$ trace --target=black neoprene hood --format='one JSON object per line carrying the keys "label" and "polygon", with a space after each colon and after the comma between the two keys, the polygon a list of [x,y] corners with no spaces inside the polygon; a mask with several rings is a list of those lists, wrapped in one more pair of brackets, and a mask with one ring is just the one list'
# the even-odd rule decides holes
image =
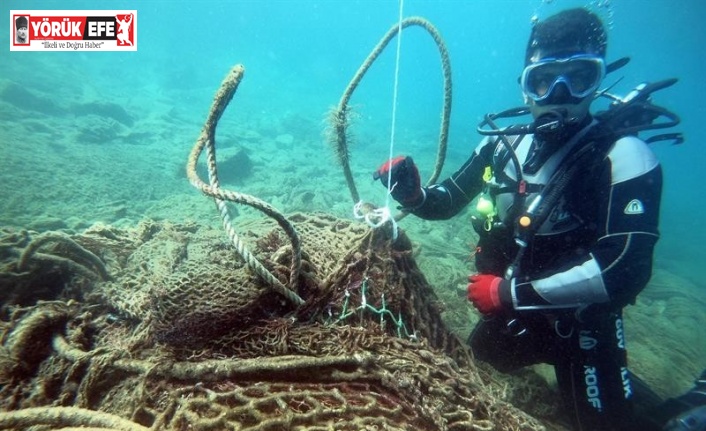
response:
{"label": "black neoprene hood", "polygon": [[605,58],[607,47],[607,34],[599,17],[593,13],[583,8],[575,8],[563,11],[551,16],[545,20],[535,24],[531,33],[526,50],[525,65],[533,63],[545,58],[565,58],[572,55],[581,54],[594,54]]}

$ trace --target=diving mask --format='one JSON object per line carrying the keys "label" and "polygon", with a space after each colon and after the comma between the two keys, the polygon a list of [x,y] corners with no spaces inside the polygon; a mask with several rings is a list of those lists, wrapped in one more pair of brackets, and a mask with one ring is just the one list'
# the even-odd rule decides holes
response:
{"label": "diving mask", "polygon": [[596,91],[606,74],[606,68],[604,60],[599,56],[582,54],[564,58],[548,58],[529,65],[524,70],[520,79],[521,86],[525,94],[534,101],[540,103],[546,101],[551,95],[557,84],[563,83],[573,98],[583,99]]}

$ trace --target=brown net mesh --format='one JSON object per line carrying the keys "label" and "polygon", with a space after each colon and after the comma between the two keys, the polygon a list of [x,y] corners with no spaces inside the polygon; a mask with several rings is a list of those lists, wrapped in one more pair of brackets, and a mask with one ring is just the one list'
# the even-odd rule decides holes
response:
{"label": "brown net mesh", "polygon": [[[303,261],[298,294],[307,302],[297,309],[267,286],[234,256],[221,231],[195,225],[146,222],[133,229],[122,230],[100,225],[70,238],[81,249],[64,246],[63,239],[54,237],[25,254],[35,239],[28,232],[2,232],[3,295],[0,360],[0,428],[41,429],[80,426],[108,429],[207,430],[411,430],[538,430],[546,427],[505,401],[507,388],[474,364],[462,342],[450,333],[440,318],[441,305],[412,258],[412,246],[403,233],[393,242],[386,232],[323,214],[295,214],[290,218],[302,238]],[[257,258],[286,284],[292,247],[273,222],[257,221],[238,225]],[[91,255],[105,262],[111,278],[103,281]],[[43,282],[60,278],[64,287],[42,290]],[[24,254],[22,272],[17,263]]]}

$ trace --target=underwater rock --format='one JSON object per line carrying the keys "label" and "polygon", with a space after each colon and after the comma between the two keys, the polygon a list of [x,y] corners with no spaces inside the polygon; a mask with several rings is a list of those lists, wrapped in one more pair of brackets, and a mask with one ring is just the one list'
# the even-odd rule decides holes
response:
{"label": "underwater rock", "polygon": [[114,120],[108,118],[98,117],[93,117],[93,120],[89,122],[83,122],[79,128],[76,137],[76,141],[79,142],[93,144],[103,144],[114,140],[120,136],[120,131],[121,125]]}
{"label": "underwater rock", "polygon": [[[217,171],[219,182],[225,184],[233,184],[242,185],[248,178],[252,176],[253,170],[253,164],[246,150],[242,149],[238,149],[233,153],[223,151],[219,153]],[[198,165],[198,172],[203,181],[208,182],[208,173],[205,165]],[[181,164],[178,168],[181,176],[185,176]]]}
{"label": "underwater rock", "polygon": [[80,217],[76,216],[71,216],[66,218],[65,222],[69,230],[76,232],[88,228],[91,224],[90,222]]}
{"label": "underwater rock", "polygon": [[249,129],[245,130],[239,129],[233,130],[233,134],[237,140],[240,140],[252,142],[258,142],[262,140],[262,135],[255,130]]}
{"label": "underwater rock", "polygon": [[51,115],[58,115],[62,113],[62,109],[50,98],[39,96],[20,85],[11,81],[6,81],[4,85],[0,85],[0,99],[20,109],[33,111]]}
{"label": "underwater rock", "polygon": [[112,119],[125,125],[130,126],[134,125],[134,119],[123,107],[117,104],[109,102],[95,101],[97,102],[81,103],[73,104],[71,110],[76,116],[95,115],[107,118]]}
{"label": "underwater rock", "polygon": [[64,220],[58,217],[47,215],[43,215],[34,219],[30,224],[30,229],[35,230],[40,232],[52,230],[60,230],[68,227]]}
{"label": "underwater rock", "polygon": [[275,139],[276,144],[280,147],[287,147],[285,148],[291,147],[294,141],[294,139],[293,135],[289,134],[280,134],[282,135],[278,135]]}

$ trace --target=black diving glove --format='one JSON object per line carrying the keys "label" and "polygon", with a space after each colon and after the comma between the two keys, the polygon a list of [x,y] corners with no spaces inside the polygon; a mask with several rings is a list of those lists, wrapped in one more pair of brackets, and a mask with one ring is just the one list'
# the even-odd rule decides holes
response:
{"label": "black diving glove", "polygon": [[399,156],[382,164],[378,170],[374,172],[373,177],[376,181],[379,179],[384,186],[388,188],[388,175],[391,183],[390,189],[392,197],[406,208],[413,208],[420,205],[423,201],[424,197],[420,182],[420,178],[418,170],[411,157],[405,156]]}

